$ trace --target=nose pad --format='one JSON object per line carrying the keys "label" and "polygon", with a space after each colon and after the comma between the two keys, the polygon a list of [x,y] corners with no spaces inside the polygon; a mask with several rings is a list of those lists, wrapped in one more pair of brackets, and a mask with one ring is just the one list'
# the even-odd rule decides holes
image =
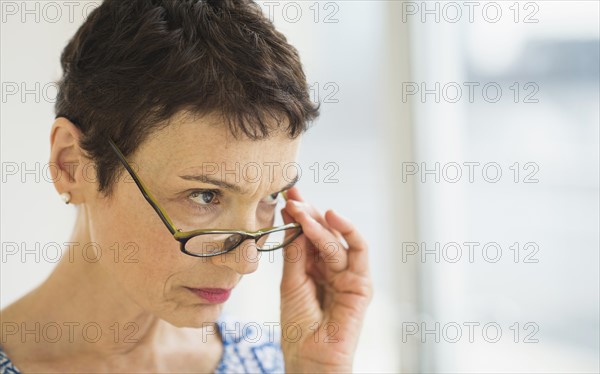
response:
{"label": "nose pad", "polygon": [[226,266],[241,274],[248,274],[257,270],[261,254],[257,249],[256,242],[252,239],[247,239],[241,243],[238,247],[231,251],[219,256],[211,257],[215,265]]}

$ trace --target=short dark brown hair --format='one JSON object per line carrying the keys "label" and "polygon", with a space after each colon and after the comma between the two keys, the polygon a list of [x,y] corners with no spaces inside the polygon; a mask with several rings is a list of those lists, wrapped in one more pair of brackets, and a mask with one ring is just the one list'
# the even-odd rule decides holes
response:
{"label": "short dark brown hair", "polygon": [[307,130],[309,124],[319,116],[320,105],[311,101],[305,76],[297,51],[263,14],[260,7],[251,0],[106,0],[92,12],[62,52],[61,63],[63,70],[55,106],[55,114],[70,119],[82,132],[81,147],[96,165],[98,191],[110,197],[114,183],[123,170],[108,145],[107,137],[111,137],[126,156],[136,150],[151,132],[169,124],[168,120],[182,110],[200,116],[218,112],[235,137],[241,134],[252,139],[265,139],[276,128],[286,131],[292,139]]}

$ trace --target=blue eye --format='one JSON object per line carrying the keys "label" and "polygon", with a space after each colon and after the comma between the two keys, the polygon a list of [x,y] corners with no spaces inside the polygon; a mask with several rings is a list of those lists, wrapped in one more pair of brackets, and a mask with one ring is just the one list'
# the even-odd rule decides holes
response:
{"label": "blue eye", "polygon": [[219,204],[220,191],[216,190],[199,190],[191,193],[189,196],[192,200],[200,205],[214,205]]}
{"label": "blue eye", "polygon": [[[191,192],[188,196],[189,201],[192,208],[199,211],[201,213],[215,212],[221,204],[220,198],[222,197],[222,192],[219,190],[196,190]],[[268,207],[268,209],[274,208],[278,203],[281,192],[272,194],[261,200],[262,207]]]}

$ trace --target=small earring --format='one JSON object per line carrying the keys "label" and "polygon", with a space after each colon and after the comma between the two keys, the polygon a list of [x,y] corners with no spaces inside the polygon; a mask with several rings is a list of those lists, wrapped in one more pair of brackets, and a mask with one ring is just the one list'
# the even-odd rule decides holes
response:
{"label": "small earring", "polygon": [[63,192],[65,193],[61,193],[60,196],[63,201],[65,204],[69,204],[69,203],[71,199],[71,194],[68,192]]}

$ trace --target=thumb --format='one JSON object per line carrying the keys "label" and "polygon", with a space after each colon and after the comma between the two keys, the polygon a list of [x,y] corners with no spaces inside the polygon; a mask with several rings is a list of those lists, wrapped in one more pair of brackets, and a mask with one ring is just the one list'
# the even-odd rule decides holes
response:
{"label": "thumb", "polygon": [[[283,267],[283,273],[281,285],[281,291],[285,290],[294,289],[303,282],[306,276],[305,269],[305,259],[307,255],[303,249],[307,247],[303,244],[306,240],[305,236],[302,235],[285,247],[283,249],[284,264]],[[286,224],[294,222],[293,218],[283,209],[281,211],[285,225]]]}

